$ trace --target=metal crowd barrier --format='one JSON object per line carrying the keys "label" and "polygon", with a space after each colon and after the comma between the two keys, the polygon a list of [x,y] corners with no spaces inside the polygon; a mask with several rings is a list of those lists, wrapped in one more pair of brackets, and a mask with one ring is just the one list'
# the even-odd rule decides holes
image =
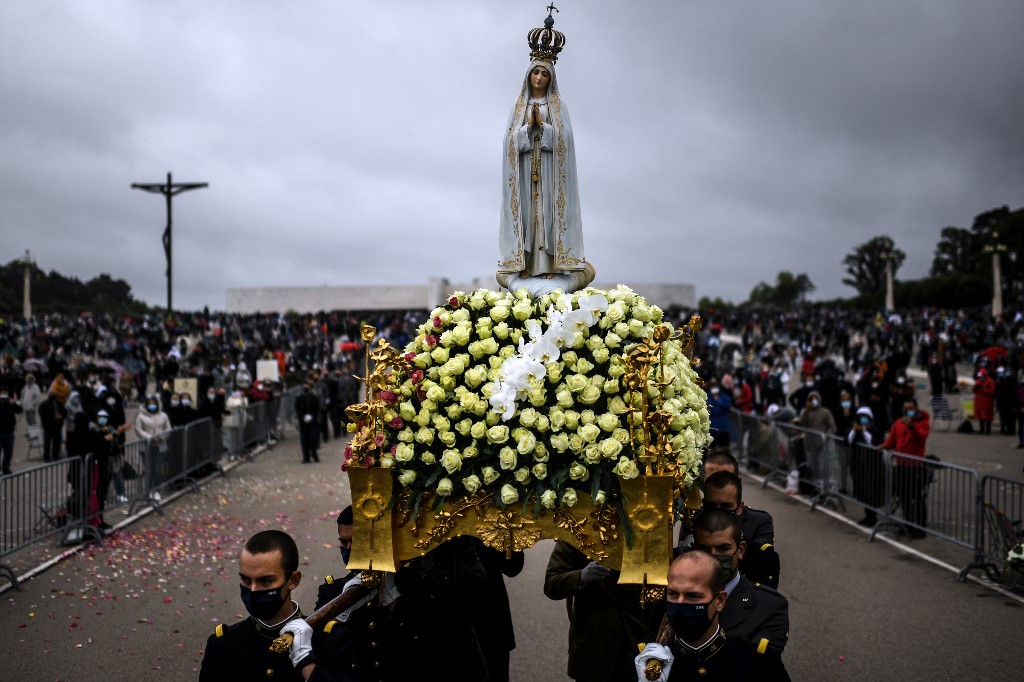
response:
{"label": "metal crowd barrier", "polygon": [[[77,534],[81,538],[86,532],[86,511],[88,503],[88,475],[93,463],[91,455],[84,458],[71,458],[38,465],[0,478],[0,576],[5,576],[17,587],[18,583],[12,567],[3,562],[4,558],[37,542],[57,538],[61,545]],[[88,534],[99,540],[99,534],[93,528]]]}
{"label": "metal crowd barrier", "polygon": [[990,579],[997,580],[1008,576],[1010,589],[1018,588],[1024,580],[1024,576],[1019,568],[1015,570],[1008,567],[1007,556],[1011,548],[1024,540],[1024,482],[993,476],[984,476],[980,484],[978,502],[980,516],[974,562],[961,570],[958,578],[962,581],[971,570],[982,569]]}
{"label": "metal crowd barrier", "polygon": [[830,505],[847,515],[847,503],[863,507],[866,516],[860,523],[871,528],[870,540],[883,530],[916,536],[928,535],[973,551],[975,560],[960,570],[961,581],[973,569],[984,569],[993,580],[1001,576],[1009,548],[1021,541],[1024,519],[1024,482],[989,476],[982,478],[976,470],[940,461],[932,457],[920,458],[861,444],[849,445],[845,434],[825,434],[795,425],[775,422],[764,417],[733,412],[734,455],[744,465],[764,474],[763,487],[773,481],[785,481],[792,472],[799,472],[799,492],[810,499],[812,512],[819,505]]}

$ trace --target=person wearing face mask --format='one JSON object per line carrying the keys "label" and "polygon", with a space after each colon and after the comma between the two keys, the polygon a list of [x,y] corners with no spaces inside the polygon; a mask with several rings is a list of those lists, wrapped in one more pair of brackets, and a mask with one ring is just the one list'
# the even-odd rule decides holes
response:
{"label": "person wearing face mask", "polygon": [[[113,465],[117,462],[116,456],[118,451],[117,438],[117,429],[112,425],[109,413],[103,409],[99,409],[90,423],[89,451],[93,456],[93,471],[89,472],[91,489],[95,493],[97,505],[95,510],[89,509],[89,515],[96,515],[91,519],[100,530],[107,531],[112,527],[104,521],[103,514],[106,508],[107,493],[110,486]],[[123,481],[119,494],[123,496]]]}
{"label": "person wearing face mask", "polygon": [[55,389],[50,389],[46,399],[42,401],[37,409],[43,433],[43,449],[44,461],[58,461],[61,457],[64,425],[67,419],[67,411],[64,405],[58,398]]}
{"label": "person wearing face mask", "polygon": [[299,429],[300,441],[302,452],[302,463],[320,462],[317,451],[319,443],[319,426],[320,406],[318,398],[313,391],[311,382],[307,379],[300,393],[295,399],[294,408]]}
{"label": "person wearing face mask", "polygon": [[222,433],[223,423],[223,418],[232,414],[226,407],[226,392],[224,388],[216,389],[211,385],[200,400],[198,411],[199,418],[209,418],[213,425],[213,433],[214,461],[219,458],[223,449],[223,437]]}
{"label": "person wearing face mask", "polygon": [[728,448],[730,443],[730,430],[731,424],[730,413],[733,403],[728,391],[722,390],[716,379],[712,378],[710,384],[707,395],[707,402],[714,448]]}
{"label": "person wearing face mask", "polygon": [[153,490],[160,484],[167,447],[167,434],[171,431],[172,427],[169,416],[160,409],[160,404],[155,396],[149,396],[146,401],[143,409],[138,412],[135,419],[134,427],[138,436],[146,441],[146,455],[149,460],[144,468],[146,472],[148,489]]}
{"label": "person wearing face mask", "polygon": [[903,518],[913,524],[909,529],[910,538],[923,538],[926,533],[922,530],[926,525],[926,508],[924,498],[925,476],[924,462],[927,438],[930,432],[930,416],[928,412],[919,409],[916,399],[910,398],[904,402],[904,416],[894,423],[886,439],[881,445],[882,449],[892,450],[901,456],[893,458],[893,493],[899,500]]}
{"label": "person wearing face mask", "polygon": [[890,407],[890,421],[895,422],[903,416],[903,403],[909,397],[913,397],[915,393],[915,388],[913,383],[906,375],[905,371],[901,370],[890,385],[889,391]]}
{"label": "person wearing face mask", "polygon": [[635,672],[639,681],[646,682],[649,664],[656,662],[661,671],[657,682],[673,682],[686,680],[779,682],[790,680],[778,652],[766,645],[761,646],[727,634],[720,623],[721,614],[727,602],[725,570],[713,555],[701,549],[691,547],[683,551],[672,563],[669,569],[665,608],[667,620],[672,629],[672,640],[666,644],[648,643],[635,660]]}
{"label": "person wearing face mask", "polygon": [[693,522],[694,546],[709,552],[721,563],[725,573],[726,584],[724,588],[728,598],[720,617],[720,624],[729,636],[740,638],[759,646],[767,646],[781,654],[787,644],[789,633],[788,600],[773,588],[758,582],[752,582],[739,571],[740,564],[747,550],[747,543],[743,540],[740,522],[735,516],[716,508],[699,512]]}
{"label": "person wearing face mask", "polygon": [[994,417],[994,399],[996,391],[996,383],[990,376],[987,369],[983,367],[978,369],[973,387],[974,399],[974,417],[979,423],[979,434],[991,434],[991,428]]}
{"label": "person wearing face mask", "polygon": [[8,388],[5,386],[0,389],[0,463],[2,463],[2,474],[12,474],[11,468],[14,448],[17,415],[23,412],[22,406],[14,399]]}
{"label": "person wearing face mask", "polygon": [[1012,372],[1007,367],[999,366],[996,371],[996,392],[995,397],[996,405],[1000,418],[1000,435],[1014,435],[1016,431],[1016,392],[1017,382]]}
{"label": "person wearing face mask", "polygon": [[[382,599],[379,594],[371,594],[336,618],[344,624],[344,630],[355,643],[357,653],[353,671],[366,676],[359,679],[383,679],[400,679],[397,668],[401,653],[395,643],[399,636],[399,623],[393,616],[396,605],[392,597],[386,596]],[[315,609],[319,609],[342,594],[348,586],[361,584],[359,571],[350,571],[339,579],[329,574],[319,587]],[[350,505],[341,511],[337,518],[339,553],[346,567],[351,557],[353,529],[353,511]],[[388,595],[398,593],[392,587]]]}
{"label": "person wearing face mask", "polygon": [[[351,554],[354,519],[351,504],[340,512],[336,520],[340,555],[343,562],[347,567]],[[341,594],[344,586],[357,572],[351,571],[339,579],[331,575],[326,576],[324,583],[319,586],[315,610],[320,608]]]}
{"label": "person wearing face mask", "polygon": [[806,406],[810,393],[815,390],[814,374],[804,374],[801,386],[792,393],[788,399],[789,405],[798,412],[802,411]]}
{"label": "person wearing face mask", "polygon": [[[333,620],[315,630],[305,621],[299,606],[292,597],[301,580],[298,549],[293,539],[281,530],[266,530],[253,535],[245,544],[239,555],[240,596],[249,617],[230,626],[219,625],[207,641],[199,677],[200,682],[248,682],[259,679],[324,682],[355,682],[364,679],[352,669],[355,658],[354,641],[344,633],[338,622]],[[286,653],[270,652],[270,644],[283,633],[291,633],[294,642]]]}
{"label": "person wearing face mask", "polygon": [[798,419],[799,424],[809,430],[804,436],[805,453],[810,471],[810,475],[815,481],[816,486],[820,491],[824,480],[835,466],[834,462],[828,461],[826,457],[826,446],[829,441],[828,436],[836,433],[837,427],[832,412],[822,405],[822,400],[819,392],[811,390],[809,394],[805,407],[800,413]]}
{"label": "person wearing face mask", "polygon": [[878,523],[876,509],[884,504],[885,467],[882,453],[877,446],[883,440],[880,432],[874,427],[872,410],[866,406],[858,408],[855,419],[846,437],[846,442],[850,451],[849,457],[854,497],[864,505],[865,518],[858,522],[862,526],[873,527]]}
{"label": "person wearing face mask", "polygon": [[741,558],[739,568],[751,581],[765,584],[776,589],[779,584],[781,568],[781,559],[775,547],[774,524],[772,517],[768,512],[751,508],[743,503],[742,488],[742,480],[733,471],[721,470],[705,477],[704,483],[705,495],[703,504],[704,510],[715,509],[734,515],[740,523],[742,534],[748,544],[747,550]]}
{"label": "person wearing face mask", "polygon": [[888,430],[890,423],[889,419],[890,415],[888,396],[888,383],[886,379],[886,363],[877,361],[867,366],[858,386],[858,401],[860,405],[869,407],[873,412],[875,424],[883,432]]}

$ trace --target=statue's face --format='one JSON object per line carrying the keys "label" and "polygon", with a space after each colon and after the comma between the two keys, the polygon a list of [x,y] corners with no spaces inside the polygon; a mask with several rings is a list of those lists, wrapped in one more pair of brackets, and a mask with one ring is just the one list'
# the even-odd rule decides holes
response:
{"label": "statue's face", "polygon": [[531,85],[534,89],[546,92],[550,79],[550,75],[546,68],[539,66],[533,68],[530,74],[530,81]]}

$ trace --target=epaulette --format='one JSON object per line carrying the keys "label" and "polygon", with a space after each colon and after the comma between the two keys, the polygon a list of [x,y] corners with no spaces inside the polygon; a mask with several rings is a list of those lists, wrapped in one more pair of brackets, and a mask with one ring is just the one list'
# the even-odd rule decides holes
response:
{"label": "epaulette", "polygon": [[222,624],[218,624],[215,630],[215,635],[219,638],[223,636],[224,632],[224,625]]}
{"label": "epaulette", "polygon": [[778,595],[778,596],[783,597],[783,595],[776,589],[766,584],[764,584],[757,582],[752,583],[754,588]]}
{"label": "epaulette", "polygon": [[334,583],[334,579],[332,575],[327,575],[325,579],[326,584],[330,585]]}
{"label": "epaulette", "polygon": [[329,634],[333,628],[339,621],[332,619],[328,621],[324,627],[324,632]]}
{"label": "epaulette", "polygon": [[773,547],[773,543],[765,543],[760,547],[760,551],[765,551]]}
{"label": "epaulette", "polygon": [[766,638],[761,638],[758,643],[756,648],[757,654],[765,654],[768,649],[769,644],[769,640]]}

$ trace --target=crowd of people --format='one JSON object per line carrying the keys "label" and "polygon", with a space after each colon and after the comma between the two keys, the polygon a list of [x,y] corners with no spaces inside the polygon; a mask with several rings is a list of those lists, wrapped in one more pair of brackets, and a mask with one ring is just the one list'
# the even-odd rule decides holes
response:
{"label": "crowd of people", "polygon": [[[19,418],[39,436],[44,463],[72,457],[68,478],[74,489],[67,510],[82,510],[101,531],[110,527],[103,517],[110,488],[120,504],[126,501],[125,476],[136,474],[123,455],[127,440],[143,440],[154,461],[171,461],[181,444],[169,433],[207,417],[214,423],[213,447],[220,453],[221,427],[231,408],[267,401],[275,408],[287,387],[306,385],[303,402],[311,408],[299,418],[306,459],[315,459],[319,443],[342,436],[345,407],[358,401],[359,383],[355,378],[365,349],[358,332],[362,321],[371,321],[391,343],[404,344],[418,321],[417,312],[403,311],[390,313],[340,313],[313,315],[178,315],[123,318],[49,315],[17,324],[8,318],[0,323],[0,459],[2,475],[12,474],[15,433]],[[150,488],[161,484],[159,466],[146,471]],[[91,454],[92,471],[81,471],[80,463]]]}
{"label": "crowd of people", "polygon": [[[927,311],[888,317],[822,309],[801,314],[707,313],[698,351],[715,441],[703,462],[702,510],[684,518],[664,600],[643,600],[640,586],[618,585],[618,571],[591,559],[565,541],[556,542],[545,573],[544,595],[565,602],[569,621],[568,675],[579,682],[632,679],[788,679],[781,657],[789,640],[788,601],[778,590],[783,569],[771,515],[744,504],[742,473],[729,448],[736,444],[735,413],[755,414],[824,434],[838,434],[852,448],[867,452],[883,448],[897,452],[895,484],[907,519],[918,528],[927,524],[919,498],[930,415],[918,406],[909,369],[916,363],[929,376],[932,395],[971,390],[983,434],[999,412],[1001,425],[1023,424],[1024,380],[1020,379],[1024,329],[1019,315],[1009,321]],[[177,316],[173,318],[44,320],[41,325],[0,325],[6,346],[0,375],[0,438],[23,410],[35,412],[48,438],[44,458],[75,457],[100,453],[96,485],[119,493],[117,451],[129,432],[154,442],[173,427],[206,417],[219,422],[229,411],[225,398],[238,394],[253,402],[279,400],[284,387],[302,386],[294,402],[303,462],[317,463],[320,443],[342,436],[345,406],[358,400],[361,315],[340,313],[302,316]],[[232,626],[218,626],[207,645],[199,679],[232,680],[276,675],[285,679],[384,680],[420,677],[418,664],[458,641],[460,653],[447,659],[446,680],[507,680],[515,637],[504,580],[523,570],[523,553],[502,554],[469,537],[454,539],[374,583],[355,570],[320,585],[316,608],[337,604],[337,612],[324,623],[308,624],[292,595],[302,578],[295,541],[282,531],[261,531],[239,551],[240,597],[249,617]],[[396,347],[403,347],[423,313],[406,311],[370,319]],[[353,550],[353,511],[348,507],[337,519],[340,559],[347,565]],[[268,642],[285,633],[292,638],[286,656],[269,653]],[[199,399],[174,389],[177,378],[196,378]],[[877,462],[850,460],[855,486]],[[973,366],[976,380],[966,387],[957,381],[956,364]],[[873,492],[861,485],[867,524],[872,525]],[[260,361],[274,361],[277,380],[260,375]],[[661,623],[670,623],[674,638],[658,641]],[[138,414],[130,421],[130,404],[138,401]]]}

